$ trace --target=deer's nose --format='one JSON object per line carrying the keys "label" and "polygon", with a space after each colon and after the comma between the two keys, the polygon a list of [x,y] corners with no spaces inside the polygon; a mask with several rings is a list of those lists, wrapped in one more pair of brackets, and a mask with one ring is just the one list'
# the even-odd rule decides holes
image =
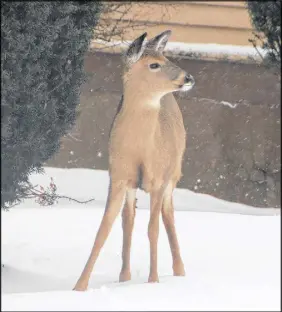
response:
{"label": "deer's nose", "polygon": [[184,78],[184,84],[189,85],[194,85],[195,81],[192,75],[186,75]]}

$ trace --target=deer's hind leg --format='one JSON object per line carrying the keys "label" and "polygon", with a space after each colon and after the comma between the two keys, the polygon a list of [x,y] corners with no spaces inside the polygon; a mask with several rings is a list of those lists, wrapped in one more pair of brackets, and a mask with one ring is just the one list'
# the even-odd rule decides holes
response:
{"label": "deer's hind leg", "polygon": [[173,274],[176,276],[185,276],[185,271],[183,262],[180,255],[180,250],[176,232],[174,218],[174,212],[173,201],[172,196],[175,185],[171,182],[167,187],[165,191],[163,200],[162,209],[162,217],[163,221],[167,234],[170,246],[172,256],[173,264]]}
{"label": "deer's hind leg", "polygon": [[131,188],[127,190],[126,194],[126,198],[122,214],[123,241],[122,254],[122,266],[119,278],[119,281],[122,282],[127,281],[131,279],[130,264],[130,255],[132,236],[133,229],[136,210],[136,189]]}
{"label": "deer's hind leg", "polygon": [[113,224],[121,208],[126,189],[126,181],[123,180],[119,181],[111,181],[109,191],[105,212],[95,239],[93,247],[90,255],[83,271],[81,275],[74,288],[74,290],[83,291],[87,289],[90,276],[92,272],[95,263],[99,255],[100,251],[104,244],[109,234]]}

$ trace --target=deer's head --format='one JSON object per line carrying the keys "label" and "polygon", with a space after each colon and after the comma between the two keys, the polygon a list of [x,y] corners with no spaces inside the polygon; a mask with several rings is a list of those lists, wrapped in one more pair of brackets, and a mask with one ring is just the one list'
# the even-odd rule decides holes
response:
{"label": "deer's head", "polygon": [[161,97],[166,94],[176,91],[188,91],[192,89],[195,83],[194,78],[185,71],[167,59],[163,54],[166,44],[171,33],[170,29],[145,42],[145,39],[148,33],[145,33],[133,41],[124,55],[123,59],[124,65],[124,81],[125,87],[130,87],[133,91],[136,90],[141,89],[148,94],[156,95]]}

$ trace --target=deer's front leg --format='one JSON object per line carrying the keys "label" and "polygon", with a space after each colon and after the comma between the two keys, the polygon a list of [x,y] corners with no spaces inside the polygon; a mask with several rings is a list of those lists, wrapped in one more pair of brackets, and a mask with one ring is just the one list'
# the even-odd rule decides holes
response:
{"label": "deer's front leg", "polygon": [[172,184],[173,183],[169,184],[165,192],[163,202],[162,211],[162,215],[163,221],[167,234],[171,250],[173,262],[173,272],[175,276],[185,276],[185,271],[183,262],[180,255],[180,250],[176,232],[174,221],[174,211],[172,195],[173,189]]}

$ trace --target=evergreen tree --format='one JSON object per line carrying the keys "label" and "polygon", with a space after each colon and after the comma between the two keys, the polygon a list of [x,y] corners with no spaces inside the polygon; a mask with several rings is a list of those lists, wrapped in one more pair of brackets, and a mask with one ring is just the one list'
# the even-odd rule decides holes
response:
{"label": "evergreen tree", "polygon": [[[262,48],[268,52],[266,59],[270,65],[275,66],[280,70],[281,62],[281,0],[277,0],[273,1],[247,1],[247,6],[251,19],[253,25],[256,31],[254,36],[261,42]],[[251,40],[254,44],[256,47],[256,40]]]}
{"label": "evergreen tree", "polygon": [[80,88],[85,76],[83,69],[84,54],[87,50],[101,10],[101,3],[97,1],[35,2],[13,2],[3,1],[1,5],[1,128],[1,207],[4,207],[24,197],[29,187],[28,178],[31,173],[42,171],[42,164],[48,160],[60,147],[60,140],[75,122],[76,116],[76,108],[79,102]]}

